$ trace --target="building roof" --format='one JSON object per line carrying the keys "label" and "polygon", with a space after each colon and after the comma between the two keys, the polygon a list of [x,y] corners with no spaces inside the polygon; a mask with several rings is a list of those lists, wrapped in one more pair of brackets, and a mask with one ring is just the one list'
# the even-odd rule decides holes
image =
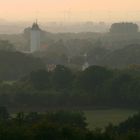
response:
{"label": "building roof", "polygon": [[31,29],[34,30],[40,30],[39,26],[37,22],[34,22]]}

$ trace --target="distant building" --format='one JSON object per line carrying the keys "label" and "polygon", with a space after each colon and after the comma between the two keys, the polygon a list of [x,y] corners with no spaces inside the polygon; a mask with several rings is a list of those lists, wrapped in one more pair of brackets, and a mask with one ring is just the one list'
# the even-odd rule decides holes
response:
{"label": "distant building", "polygon": [[89,67],[89,63],[87,61],[87,53],[84,54],[85,61],[82,67],[82,69],[83,71]]}
{"label": "distant building", "polygon": [[30,31],[30,52],[32,53],[37,51],[40,50],[41,42],[41,29],[40,29],[38,24],[36,20],[35,24],[34,22]]}
{"label": "distant building", "polygon": [[83,71],[89,67],[89,63],[87,62],[86,61],[82,67],[82,69]]}
{"label": "distant building", "polygon": [[54,70],[55,70],[56,66],[55,64],[50,64],[46,66],[48,67],[47,68],[48,72],[50,72]]}

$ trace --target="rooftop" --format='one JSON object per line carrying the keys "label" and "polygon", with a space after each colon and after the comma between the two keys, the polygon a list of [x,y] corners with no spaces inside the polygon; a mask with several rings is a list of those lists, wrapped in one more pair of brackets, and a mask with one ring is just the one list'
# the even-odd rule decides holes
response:
{"label": "rooftop", "polygon": [[37,22],[34,22],[31,29],[34,30],[40,30],[39,26]]}

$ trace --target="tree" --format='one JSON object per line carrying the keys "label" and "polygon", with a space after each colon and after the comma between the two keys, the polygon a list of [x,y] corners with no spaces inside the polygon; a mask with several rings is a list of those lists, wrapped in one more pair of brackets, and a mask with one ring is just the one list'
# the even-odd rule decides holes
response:
{"label": "tree", "polygon": [[112,76],[112,71],[107,69],[107,68],[99,66],[91,66],[81,73],[78,79],[78,83],[80,88],[85,90],[86,91],[95,93],[98,88],[101,88],[105,81],[111,78]]}
{"label": "tree", "polygon": [[0,121],[4,121],[8,120],[10,116],[8,112],[6,107],[2,106],[0,108]]}
{"label": "tree", "polygon": [[86,121],[86,117],[85,117],[83,112],[73,111],[55,111],[57,112],[48,113],[47,116],[48,121],[51,122],[58,123],[60,125],[67,125],[80,128],[85,129],[86,129],[87,124]]}
{"label": "tree", "polygon": [[12,44],[7,40],[0,40],[0,50],[11,51],[15,51],[15,48],[13,44]]}
{"label": "tree", "polygon": [[26,54],[19,52],[14,52],[2,50],[0,50],[0,80],[16,80],[25,75],[30,73],[30,72],[34,70],[35,71],[39,69],[45,69],[44,63],[38,58],[36,58],[31,55]]}
{"label": "tree", "polygon": [[29,82],[31,82],[31,83],[35,89],[42,90],[44,90],[50,87],[50,73],[48,71],[44,70],[39,70],[35,72],[31,72],[29,76]]}
{"label": "tree", "polygon": [[25,117],[25,121],[29,123],[33,123],[31,124],[36,123],[38,122],[38,121],[42,119],[40,114],[37,112],[32,112],[28,113]]}
{"label": "tree", "polygon": [[61,65],[57,65],[53,72],[52,73],[52,80],[51,78],[52,82],[51,82],[53,87],[56,89],[66,89],[71,87],[72,85],[73,79],[73,75],[71,71],[69,70],[71,69],[66,68],[66,67]]}
{"label": "tree", "polygon": [[102,59],[110,53],[110,51],[105,48],[99,46],[99,48],[97,45],[97,47],[89,49],[87,56],[87,59],[90,65],[98,65],[102,64]]}

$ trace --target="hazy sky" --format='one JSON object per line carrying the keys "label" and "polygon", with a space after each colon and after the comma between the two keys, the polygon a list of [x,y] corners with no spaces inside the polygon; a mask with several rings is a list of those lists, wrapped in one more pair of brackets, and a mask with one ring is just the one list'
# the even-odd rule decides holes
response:
{"label": "hazy sky", "polygon": [[0,19],[15,20],[34,20],[36,17],[40,19],[38,20],[45,21],[55,21],[53,20],[61,21],[65,21],[63,20],[70,21],[84,21],[88,20],[99,21],[115,21],[117,20],[122,21],[131,20],[135,20],[139,21],[140,19],[140,0],[0,0]]}

